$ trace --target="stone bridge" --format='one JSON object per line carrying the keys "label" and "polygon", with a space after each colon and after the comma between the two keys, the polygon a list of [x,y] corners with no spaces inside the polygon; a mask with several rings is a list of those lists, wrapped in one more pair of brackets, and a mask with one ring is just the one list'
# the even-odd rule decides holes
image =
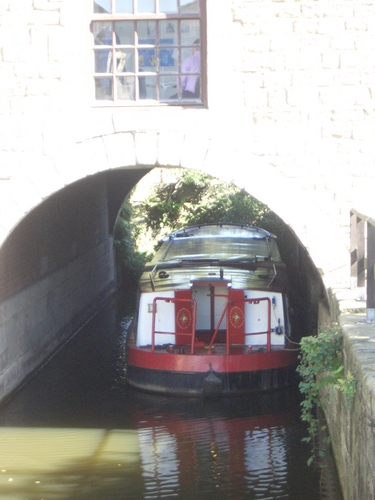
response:
{"label": "stone bridge", "polygon": [[206,100],[202,106],[98,106],[92,99],[91,2],[72,0],[0,0],[0,66],[1,76],[0,124],[0,400],[10,393],[82,324],[115,288],[113,229],[120,206],[134,185],[155,166],[192,168],[233,183],[266,204],[289,225],[319,271],[326,289],[349,286],[349,212],[352,207],[374,218],[373,195],[375,191],[375,87],[374,80],[375,42],[375,5],[361,0],[333,0],[329,2],[241,0],[200,1],[205,12],[207,65]]}
{"label": "stone bridge", "polygon": [[2,92],[0,102],[1,129],[0,166],[0,242],[4,242],[17,224],[50,196],[74,182],[106,171],[148,169],[154,166],[179,166],[198,169],[236,184],[267,204],[291,227],[308,251],[328,287],[347,280],[348,214],[352,206],[363,212],[368,212],[363,203],[370,202],[374,184],[374,143],[375,125],[373,72],[375,45],[373,30],[375,8],[367,2],[355,0],[330,2],[237,0],[205,1],[207,32],[207,104],[200,108],[95,106],[90,95],[91,71],[90,1],[78,4],[72,0],[5,0],[0,3]]}
{"label": "stone bridge", "polygon": [[[375,5],[363,0],[332,0],[325,2],[306,0],[200,0],[205,50],[205,98],[202,106],[133,105],[127,106],[100,105],[92,99],[92,2],[71,0],[0,0],[0,377],[0,400],[7,396],[79,327],[116,288],[113,248],[113,230],[121,204],[135,184],[155,166],[193,168],[235,184],[270,207],[289,226],[308,253],[326,289],[349,288],[349,214],[351,207],[374,218],[375,158]],[[370,471],[367,485],[373,481]]]}

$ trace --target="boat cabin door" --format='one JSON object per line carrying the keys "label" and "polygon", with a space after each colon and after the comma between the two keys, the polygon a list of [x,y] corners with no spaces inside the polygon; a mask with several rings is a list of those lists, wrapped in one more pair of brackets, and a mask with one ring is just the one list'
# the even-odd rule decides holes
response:
{"label": "boat cabin door", "polygon": [[[218,325],[223,312],[226,306],[228,293],[228,284],[225,282],[216,283],[198,282],[194,282],[192,289],[192,298],[196,300],[197,306],[196,331],[197,338],[206,342],[209,342]],[[226,315],[225,315],[220,325],[219,334],[222,332],[225,336],[226,322]]]}

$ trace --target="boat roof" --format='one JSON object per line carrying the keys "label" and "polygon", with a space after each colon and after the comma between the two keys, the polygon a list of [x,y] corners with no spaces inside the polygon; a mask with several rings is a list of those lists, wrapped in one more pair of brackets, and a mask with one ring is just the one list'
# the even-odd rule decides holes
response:
{"label": "boat roof", "polygon": [[280,286],[280,279],[284,283],[285,279],[284,272],[280,269],[286,267],[281,259],[276,240],[276,236],[263,229],[257,227],[231,224],[207,224],[191,226],[176,231],[163,240],[162,244],[152,261],[146,264],[140,283],[143,292],[151,286],[153,289],[182,288],[190,286],[191,281],[201,280],[214,275],[220,276],[220,271],[230,277],[233,286],[267,288],[272,282],[274,286]]}
{"label": "boat roof", "polygon": [[160,248],[149,265],[154,265],[169,262],[185,260],[215,260],[226,261],[245,260],[262,261],[267,260],[281,263],[281,259],[277,244],[275,235],[259,227],[233,224],[203,224],[190,226],[174,232],[164,239]]}

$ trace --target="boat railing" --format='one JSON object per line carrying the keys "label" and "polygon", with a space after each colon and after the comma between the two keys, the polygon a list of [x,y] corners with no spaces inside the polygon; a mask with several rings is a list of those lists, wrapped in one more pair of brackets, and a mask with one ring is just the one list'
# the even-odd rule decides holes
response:
{"label": "boat railing", "polygon": [[[188,337],[186,344],[190,344],[190,354],[194,354],[196,333],[196,317],[197,305],[196,300],[189,298],[155,297],[153,301],[152,317],[151,348],[153,353],[155,350],[155,339],[156,335],[169,335],[169,334]],[[233,299],[223,294],[216,294],[213,296],[225,298],[226,302],[211,340],[208,346],[208,353],[212,353],[212,348],[223,321],[226,315],[226,353],[230,355],[230,349],[232,344],[230,322],[230,314],[236,304],[241,304],[243,308],[238,308],[236,314],[242,310],[244,315],[244,308],[246,303],[256,305],[262,302],[267,302],[267,325],[266,330],[251,332],[245,332],[240,333],[245,336],[255,336],[266,335],[266,341],[267,351],[271,351],[271,300],[269,297],[249,298],[239,298]],[[157,302],[164,302],[173,304],[188,305],[187,312],[191,311],[191,319],[186,331],[182,331],[174,332],[162,330],[156,330]],[[243,316],[242,321],[245,321]]]}
{"label": "boat railing", "polygon": [[226,314],[226,353],[229,354],[231,345],[231,331],[229,323],[230,321],[230,312],[234,305],[237,303],[245,305],[245,303],[252,304],[258,304],[265,301],[267,302],[267,328],[265,331],[249,332],[244,331],[243,336],[254,336],[267,334],[267,351],[271,351],[271,301],[269,297],[249,298],[243,298],[229,299],[227,295],[221,294],[215,294],[215,297],[223,297],[226,299],[226,303],[207,350],[210,352],[218,332]]}
{"label": "boat railing", "polygon": [[[155,351],[155,335],[162,334],[166,335],[171,334],[175,334],[179,336],[183,336],[190,337],[191,350],[191,354],[194,354],[195,341],[196,327],[196,315],[197,305],[196,300],[189,298],[177,298],[155,297],[153,301],[152,322],[151,351]],[[186,304],[189,306],[188,313],[190,314],[189,308],[191,311],[191,318],[190,325],[191,329],[186,331],[171,332],[167,331],[157,331],[156,327],[157,303],[162,301],[167,303],[176,304]]]}

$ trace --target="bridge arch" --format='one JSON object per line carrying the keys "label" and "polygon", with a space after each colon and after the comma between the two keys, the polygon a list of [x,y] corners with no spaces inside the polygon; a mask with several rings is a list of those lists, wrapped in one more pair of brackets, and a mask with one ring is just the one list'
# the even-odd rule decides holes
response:
{"label": "bridge arch", "polygon": [[[328,275],[338,264],[323,258],[331,254],[325,251],[329,245],[335,245],[335,252],[339,240],[334,241],[334,233],[319,208],[319,202],[300,192],[291,178],[287,178],[261,157],[253,154],[245,133],[240,137],[224,130],[208,135],[201,129],[180,131],[154,129],[150,130],[117,130],[106,134],[90,136],[79,142],[51,150],[42,163],[36,166],[32,177],[12,177],[6,181],[10,189],[6,202],[8,210],[2,210],[0,224],[3,228],[0,257],[12,259],[16,253],[22,268],[27,260],[31,260],[23,276],[29,276],[31,266],[34,273],[22,287],[11,284],[7,294],[2,295],[0,282],[0,334],[4,348],[0,355],[5,361],[0,376],[0,399],[7,395],[78,327],[115,288],[115,277],[112,230],[121,204],[134,185],[153,167],[180,167],[198,170],[225,181],[230,181],[267,205],[287,223],[308,251],[315,265]],[[32,261],[32,243],[37,238],[36,233],[43,235],[43,228],[53,228],[54,242],[41,242]],[[80,222],[83,232],[74,230],[77,212],[83,213]],[[90,218],[90,208],[96,212],[96,226]],[[0,269],[7,267],[3,260]],[[53,226],[54,221],[61,234]]]}
{"label": "bridge arch", "polygon": [[75,182],[104,171],[123,170],[145,172],[154,167],[179,167],[196,169],[225,181],[230,181],[268,206],[292,229],[309,253],[315,265],[321,272],[325,284],[328,288],[345,282],[348,276],[348,248],[342,237],[342,230],[334,224],[324,208],[324,204],[318,195],[314,196],[311,191],[302,190],[295,176],[288,177],[262,157],[254,154],[246,131],[239,137],[237,127],[234,135],[225,130],[208,135],[200,129],[192,131],[176,130],[137,130],[121,131],[89,137],[79,142],[53,150],[33,172],[32,177],[13,176],[7,181],[10,193],[3,200],[4,210],[0,217],[0,245],[4,242],[14,227],[33,209],[53,194]]}

